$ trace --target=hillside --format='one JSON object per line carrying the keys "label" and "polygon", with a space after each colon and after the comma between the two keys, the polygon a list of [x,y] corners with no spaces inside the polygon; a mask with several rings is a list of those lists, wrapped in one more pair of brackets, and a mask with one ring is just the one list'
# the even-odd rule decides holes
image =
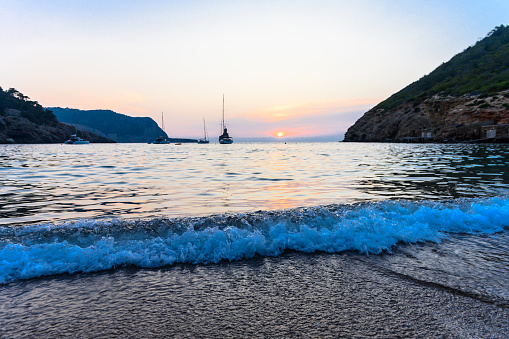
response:
{"label": "hillside", "polygon": [[167,137],[166,133],[162,130],[152,118],[146,117],[132,117],[109,110],[83,110],[67,108],[53,107],[48,108],[53,111],[59,121],[65,123],[78,125],[83,129],[87,129],[93,132],[104,136],[118,142],[150,142],[161,136]]}
{"label": "hillside", "polygon": [[19,111],[21,117],[25,118],[34,123],[40,125],[52,126],[56,127],[59,123],[52,111],[44,108],[36,101],[32,101],[32,100],[15,89],[11,88],[5,92],[0,86],[0,115],[5,116],[5,110],[11,109]]}
{"label": "hillside", "polygon": [[344,141],[434,141],[438,142],[451,141],[508,141],[507,128],[504,124],[509,124],[509,26],[502,25],[495,28],[486,37],[441,65],[432,72],[396,93],[367,112],[346,132]]}
{"label": "hillside", "polygon": [[[75,128],[59,122],[51,110],[45,109],[36,101],[33,101],[29,98],[13,88],[5,91],[0,87],[0,144],[11,143],[62,143],[69,138],[70,135],[76,133]],[[90,133],[79,134],[92,142],[112,142],[112,140]]]}

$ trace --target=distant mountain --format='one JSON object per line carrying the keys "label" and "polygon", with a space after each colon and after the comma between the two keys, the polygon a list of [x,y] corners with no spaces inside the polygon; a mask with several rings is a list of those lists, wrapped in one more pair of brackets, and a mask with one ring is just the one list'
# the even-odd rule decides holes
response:
{"label": "distant mountain", "polygon": [[[59,122],[51,110],[45,109],[36,101],[33,101],[29,98],[13,88],[5,91],[0,87],[0,144],[11,143],[21,143],[25,144],[40,143],[62,143],[70,137],[70,135],[76,133],[76,129],[72,127]],[[91,142],[114,142],[111,140],[91,133],[78,131],[79,136]]]}
{"label": "distant mountain", "polygon": [[344,141],[499,141],[509,142],[506,124],[509,124],[509,26],[501,25],[492,30],[487,36],[437,68],[434,71],[396,93],[367,112],[346,132]]}
{"label": "distant mountain", "polygon": [[86,129],[94,133],[102,135],[117,142],[132,143],[143,143],[150,142],[161,136],[167,138],[167,134],[162,130],[152,118],[146,117],[132,117],[109,110],[83,110],[67,108],[53,107],[48,108],[54,113],[59,121],[68,124],[72,124],[79,125],[81,129]]}

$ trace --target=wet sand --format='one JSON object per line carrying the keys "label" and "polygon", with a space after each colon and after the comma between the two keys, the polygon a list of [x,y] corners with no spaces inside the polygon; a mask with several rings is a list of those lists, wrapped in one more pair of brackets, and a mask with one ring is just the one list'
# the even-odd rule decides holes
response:
{"label": "wet sand", "polygon": [[405,278],[398,273],[379,268],[364,256],[351,253],[331,254],[320,253],[310,254],[288,252],[276,258],[259,257],[248,260],[207,265],[178,265],[156,269],[121,268],[105,272],[56,276],[15,282],[0,287],[0,330],[4,338],[31,337],[200,337],[204,338],[247,337],[396,338],[507,338],[509,326],[509,308],[457,293],[451,290]]}

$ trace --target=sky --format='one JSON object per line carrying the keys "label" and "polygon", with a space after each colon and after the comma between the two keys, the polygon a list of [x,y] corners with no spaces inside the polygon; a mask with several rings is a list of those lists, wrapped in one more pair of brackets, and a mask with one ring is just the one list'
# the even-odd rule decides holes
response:
{"label": "sky", "polygon": [[496,26],[509,24],[509,0],[432,0],[422,1],[404,0],[308,1],[270,0],[180,1],[146,0],[142,1],[124,0],[0,0],[0,85],[4,90],[12,87],[46,107],[56,106],[83,109],[108,109],[131,116],[150,116],[161,126],[161,112],[164,116],[165,130],[170,137],[202,138],[204,118],[211,140],[220,134],[223,93],[225,100],[225,119],[232,138],[268,138],[282,132],[285,138],[320,138],[340,140],[347,129],[365,112],[381,101],[430,72],[486,35]]}

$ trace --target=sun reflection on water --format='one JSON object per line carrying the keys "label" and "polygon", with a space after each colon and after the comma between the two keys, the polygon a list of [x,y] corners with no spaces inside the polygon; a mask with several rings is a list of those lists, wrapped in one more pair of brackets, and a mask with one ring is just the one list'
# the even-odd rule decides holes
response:
{"label": "sun reflection on water", "polygon": [[1,145],[0,161],[0,225],[12,225],[83,218],[109,218],[113,217],[142,218],[207,215],[226,212],[240,212],[389,199],[445,199],[461,197],[493,196],[507,193],[509,181],[509,145],[426,145],[394,144],[316,143],[237,143],[226,147],[217,144],[203,145],[191,144],[174,147],[170,145],[122,144],[92,144],[87,147],[75,148],[62,145]]}

